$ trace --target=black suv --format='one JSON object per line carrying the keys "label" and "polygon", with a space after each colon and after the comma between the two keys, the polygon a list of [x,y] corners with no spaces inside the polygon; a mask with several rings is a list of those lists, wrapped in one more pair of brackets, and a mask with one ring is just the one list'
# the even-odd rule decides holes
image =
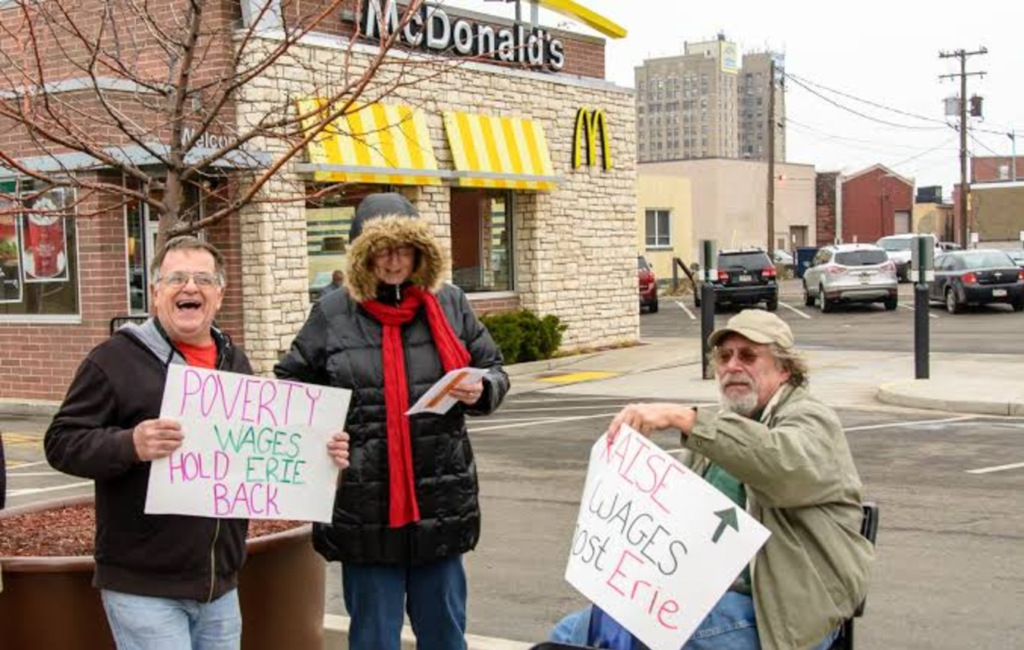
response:
{"label": "black suv", "polygon": [[[759,249],[749,249],[733,251],[721,251],[717,257],[717,278],[711,281],[715,294],[716,304],[753,305],[763,301],[768,311],[776,311],[778,306],[778,290],[775,267],[765,252]],[[700,307],[700,288],[695,294],[695,306]]]}

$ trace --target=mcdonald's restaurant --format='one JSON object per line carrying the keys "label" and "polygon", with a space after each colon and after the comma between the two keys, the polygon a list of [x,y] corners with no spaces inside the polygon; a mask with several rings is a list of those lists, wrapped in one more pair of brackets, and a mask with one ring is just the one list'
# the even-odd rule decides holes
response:
{"label": "mcdonald's restaurant", "polygon": [[[308,145],[303,161],[292,166],[288,186],[303,185],[308,197],[331,184],[344,183],[343,192],[303,205],[253,206],[243,217],[243,293],[246,348],[258,369],[267,371],[290,342],[308,312],[308,306],[336,269],[344,269],[349,224],[360,199],[371,192],[396,191],[407,197],[430,223],[452,259],[450,281],[465,290],[479,315],[524,308],[541,315],[554,314],[567,326],[562,349],[580,349],[637,340],[639,324],[636,270],[635,116],[632,89],[618,87],[603,78],[604,39],[565,35],[563,69],[522,69],[473,61],[444,67],[340,119]],[[309,50],[310,60],[328,62],[335,51],[329,45]],[[302,114],[311,113],[319,99],[307,96],[297,101]],[[279,92],[279,80],[268,80],[267,92]],[[281,70],[285,78],[301,77],[301,70]],[[265,291],[277,287],[273,300]]]}
{"label": "mcdonald's restaurant", "polygon": [[[636,147],[633,91],[605,80],[605,38],[526,25],[469,11],[447,9],[445,29],[437,7],[416,26],[404,29],[402,42],[363,94],[364,102],[314,139],[263,188],[263,197],[205,234],[227,254],[227,291],[218,322],[248,354],[257,373],[268,373],[287,349],[334,270],[345,269],[349,226],[358,202],[369,193],[394,190],[406,196],[430,223],[451,261],[449,281],[464,289],[479,314],[528,309],[540,315],[554,314],[567,326],[561,347],[568,351],[635,341],[639,334],[636,258]],[[122,315],[144,317],[149,310],[147,286],[158,223],[149,213],[124,209],[123,226],[114,219],[58,219],[62,246],[52,258],[0,257],[0,399],[60,400],[80,360]],[[304,42],[296,55],[283,58],[260,79],[240,89],[236,105],[240,124],[260,120],[259,106],[293,104],[297,111],[317,106],[318,75],[331,70],[365,68],[378,52],[372,41],[348,42],[334,29]],[[44,233],[0,221],[0,243],[28,252]],[[365,25],[364,34],[390,23],[373,20]],[[483,55],[467,45],[469,36],[491,54]],[[270,155],[279,144],[257,145]]]}

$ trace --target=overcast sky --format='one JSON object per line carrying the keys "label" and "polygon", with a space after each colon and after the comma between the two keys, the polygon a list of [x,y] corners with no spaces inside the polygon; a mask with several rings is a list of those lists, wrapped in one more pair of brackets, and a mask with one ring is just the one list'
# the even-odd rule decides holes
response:
{"label": "overcast sky", "polygon": [[[726,2],[678,2],[663,0],[577,0],[581,4],[616,21],[630,32],[625,39],[607,41],[606,78],[622,86],[633,87],[635,67],[646,58],[679,54],[685,43],[712,39],[721,31],[744,52],[769,49],[785,52],[786,70],[801,80],[932,120],[944,120],[943,98],[959,93],[959,81],[939,81],[939,75],[960,71],[957,59],[939,59],[939,51],[988,49],[988,55],[968,57],[968,71],[986,71],[986,76],[968,78],[968,94],[984,96],[984,120],[971,119],[975,141],[968,140],[972,155],[1010,155],[1012,143],[1006,133],[1018,128],[1018,154],[1024,156],[1024,5],[1021,1],[975,2],[876,0],[842,3],[798,2],[774,3],[750,0]],[[943,124],[884,110],[810,85],[840,105],[899,126],[890,126],[866,119],[831,104],[797,85],[794,78],[787,84],[788,161],[812,164],[820,171],[840,170],[848,174],[880,162],[915,180],[918,186],[944,184],[948,199],[953,182],[959,182],[958,133]],[[446,4],[504,16],[513,16],[513,5],[481,0],[446,0]],[[562,16],[541,10],[541,23],[550,26],[568,22]],[[574,30],[593,34],[584,26],[575,26]],[[524,16],[530,15],[524,0]]]}

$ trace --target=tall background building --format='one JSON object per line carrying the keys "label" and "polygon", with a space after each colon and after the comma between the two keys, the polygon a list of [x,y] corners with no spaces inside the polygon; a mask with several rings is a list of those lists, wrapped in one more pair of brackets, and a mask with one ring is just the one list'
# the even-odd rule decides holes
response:
{"label": "tall background building", "polygon": [[[774,54],[770,52],[750,53],[740,57],[737,45],[720,34],[717,40],[686,44],[683,55],[650,59],[635,68],[638,161],[643,162],[697,158],[742,158],[768,161],[770,63]],[[781,84],[776,83],[775,124],[785,124],[785,94]],[[775,160],[785,161],[785,128],[776,126]]]}

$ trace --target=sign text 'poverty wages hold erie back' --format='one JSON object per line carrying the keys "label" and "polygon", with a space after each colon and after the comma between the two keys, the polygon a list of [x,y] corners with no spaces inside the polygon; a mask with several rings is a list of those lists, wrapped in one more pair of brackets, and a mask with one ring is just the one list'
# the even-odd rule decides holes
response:
{"label": "sign text 'poverty wages hold erie back'", "polygon": [[350,391],[176,365],[170,366],[160,416],[180,421],[186,438],[182,446],[167,458],[154,461],[151,471],[146,511],[221,517],[284,518],[329,522],[337,471],[325,449],[327,440],[344,427]]}

